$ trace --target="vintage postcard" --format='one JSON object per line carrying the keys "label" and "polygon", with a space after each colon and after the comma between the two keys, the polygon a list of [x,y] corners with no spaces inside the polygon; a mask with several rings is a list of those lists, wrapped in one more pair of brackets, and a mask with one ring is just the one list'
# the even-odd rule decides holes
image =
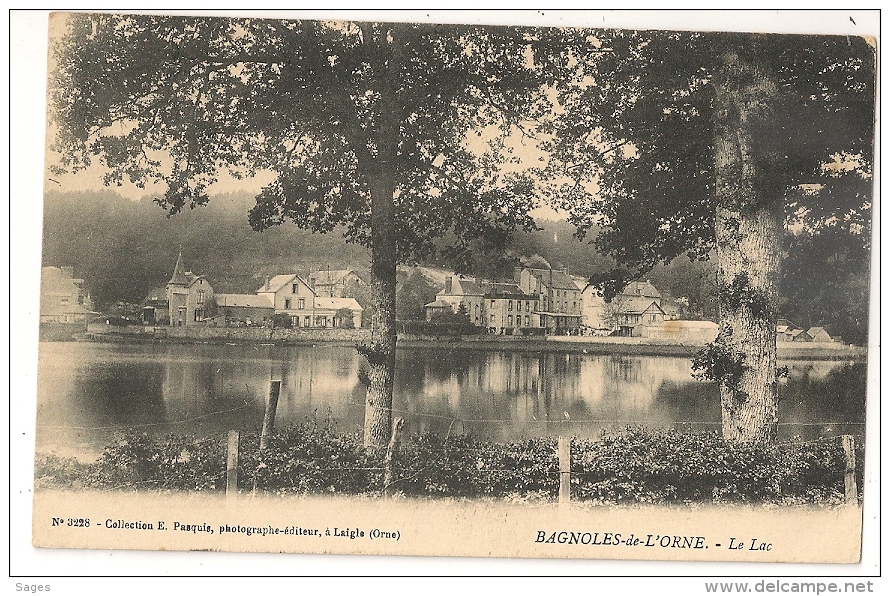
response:
{"label": "vintage postcard", "polygon": [[642,24],[569,12],[555,23],[531,13],[420,15],[133,14],[78,13],[49,16],[46,136],[31,529],[34,548],[57,548],[754,563],[860,563],[864,520],[878,463],[867,423],[871,305],[878,38],[874,29],[837,12],[803,33],[699,24],[676,13],[646,13]]}

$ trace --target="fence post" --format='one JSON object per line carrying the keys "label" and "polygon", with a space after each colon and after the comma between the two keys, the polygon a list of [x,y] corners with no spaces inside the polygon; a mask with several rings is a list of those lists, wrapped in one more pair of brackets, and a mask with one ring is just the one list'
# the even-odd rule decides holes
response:
{"label": "fence post", "polygon": [[275,417],[280,394],[281,380],[270,380],[269,394],[265,410],[259,446],[260,451],[265,450],[268,444],[268,439],[274,429]]}
{"label": "fence post", "polygon": [[387,449],[385,457],[384,466],[383,491],[385,496],[389,496],[389,490],[392,479],[392,460],[398,445],[399,435],[404,423],[404,418],[398,417],[393,420],[392,429],[392,434]]}
{"label": "fence post", "polygon": [[226,500],[227,504],[234,503],[237,496],[238,486],[238,467],[240,440],[240,435],[239,431],[231,430],[228,434],[226,481]]}
{"label": "fence post", "polygon": [[558,452],[560,481],[559,488],[559,504],[567,504],[570,502],[570,473],[571,451],[571,446],[572,438],[559,436],[558,439],[558,444],[557,448]]}
{"label": "fence post", "polygon": [[845,455],[845,503],[858,503],[858,490],[855,475],[856,463],[854,443],[854,439],[852,435],[842,435],[842,443]]}

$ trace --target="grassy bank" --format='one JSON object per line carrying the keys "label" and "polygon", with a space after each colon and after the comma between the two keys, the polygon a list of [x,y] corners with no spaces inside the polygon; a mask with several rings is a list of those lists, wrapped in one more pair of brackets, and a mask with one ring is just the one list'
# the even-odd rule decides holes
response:
{"label": "grassy bank", "polygon": [[[580,353],[589,354],[693,357],[701,348],[700,344],[671,342],[644,338],[555,336],[550,338],[488,335],[429,337],[413,335],[399,335],[398,346],[404,348],[448,348],[490,351]],[[107,331],[103,327],[81,336],[89,341],[131,343],[182,343],[308,345],[317,344],[351,346],[369,341],[369,329],[311,330],[215,328],[159,328],[156,333],[149,328],[136,327]],[[780,343],[778,347],[779,360],[864,360],[868,354],[865,348],[838,344],[800,344]],[[55,339],[69,340],[70,336]]]}
{"label": "grassy bank", "polygon": [[[698,434],[628,428],[618,433],[604,434],[598,441],[573,440],[570,483],[573,499],[595,503],[621,504],[730,503],[811,504],[841,504],[844,494],[844,454],[839,439],[775,446],[741,446],[728,443],[713,433]],[[465,436],[408,436],[393,458],[391,492],[411,497],[444,498],[483,498],[508,501],[556,501],[560,478],[554,438],[545,438],[498,444]],[[176,435],[158,440],[132,433],[107,446],[99,459],[91,464],[52,455],[38,455],[35,464],[35,488],[118,489],[145,491],[187,490],[215,493],[225,488],[225,441]],[[268,448],[260,458],[256,435],[243,435],[239,470],[240,488],[270,494],[310,494],[379,495],[383,491],[384,450],[364,450],[358,436],[337,434],[330,429],[309,423],[286,429],[272,437]]]}

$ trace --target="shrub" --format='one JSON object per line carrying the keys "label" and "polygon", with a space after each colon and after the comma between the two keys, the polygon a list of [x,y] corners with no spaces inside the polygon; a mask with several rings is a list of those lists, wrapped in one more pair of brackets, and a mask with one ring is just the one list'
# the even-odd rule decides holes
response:
{"label": "shrub", "polygon": [[[574,440],[572,448],[572,499],[602,503],[839,503],[843,501],[844,454],[839,439],[784,445],[742,445],[726,442],[716,434],[628,428],[616,433],[605,433],[597,440]],[[468,435],[442,437],[425,434],[406,437],[393,460],[393,480],[389,490],[413,497],[521,499],[556,499],[560,478],[554,438],[541,438],[503,443],[487,442]],[[241,487],[272,493],[373,495],[382,492],[385,449],[364,449],[359,434],[339,434],[312,421],[282,429],[271,437],[267,449],[260,455],[256,433],[242,433],[239,475]],[[38,455],[35,466],[35,486],[114,488],[208,491],[225,488],[225,440],[170,436],[157,439],[133,432],[110,444],[93,465],[51,455]],[[857,473],[861,475],[861,444],[857,446]]]}

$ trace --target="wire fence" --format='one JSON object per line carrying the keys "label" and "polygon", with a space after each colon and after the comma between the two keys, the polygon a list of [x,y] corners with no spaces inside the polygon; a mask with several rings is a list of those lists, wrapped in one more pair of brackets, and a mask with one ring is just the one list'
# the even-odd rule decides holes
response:
{"label": "wire fence", "polygon": [[[186,418],[147,423],[88,426],[60,425],[37,425],[37,429],[97,430],[149,428],[154,427],[183,425],[221,415],[234,413],[258,405],[247,400],[243,400],[240,406],[206,413]],[[543,414],[539,419],[536,414],[531,414],[531,421],[570,425],[599,424],[632,426],[647,425],[647,420],[638,418],[576,418],[565,411],[563,413]],[[439,414],[393,407],[389,410],[395,415],[414,418],[436,419],[465,424],[515,424],[517,420],[509,418],[478,418],[459,416],[452,414]],[[836,421],[780,422],[775,423],[780,427],[820,427],[827,428],[843,426],[865,426],[866,422],[834,420]],[[684,420],[671,420],[669,425],[682,426],[720,427],[722,423],[718,421]],[[365,404],[342,396],[338,401],[352,406],[364,408]],[[529,422],[527,418],[523,422]]]}

